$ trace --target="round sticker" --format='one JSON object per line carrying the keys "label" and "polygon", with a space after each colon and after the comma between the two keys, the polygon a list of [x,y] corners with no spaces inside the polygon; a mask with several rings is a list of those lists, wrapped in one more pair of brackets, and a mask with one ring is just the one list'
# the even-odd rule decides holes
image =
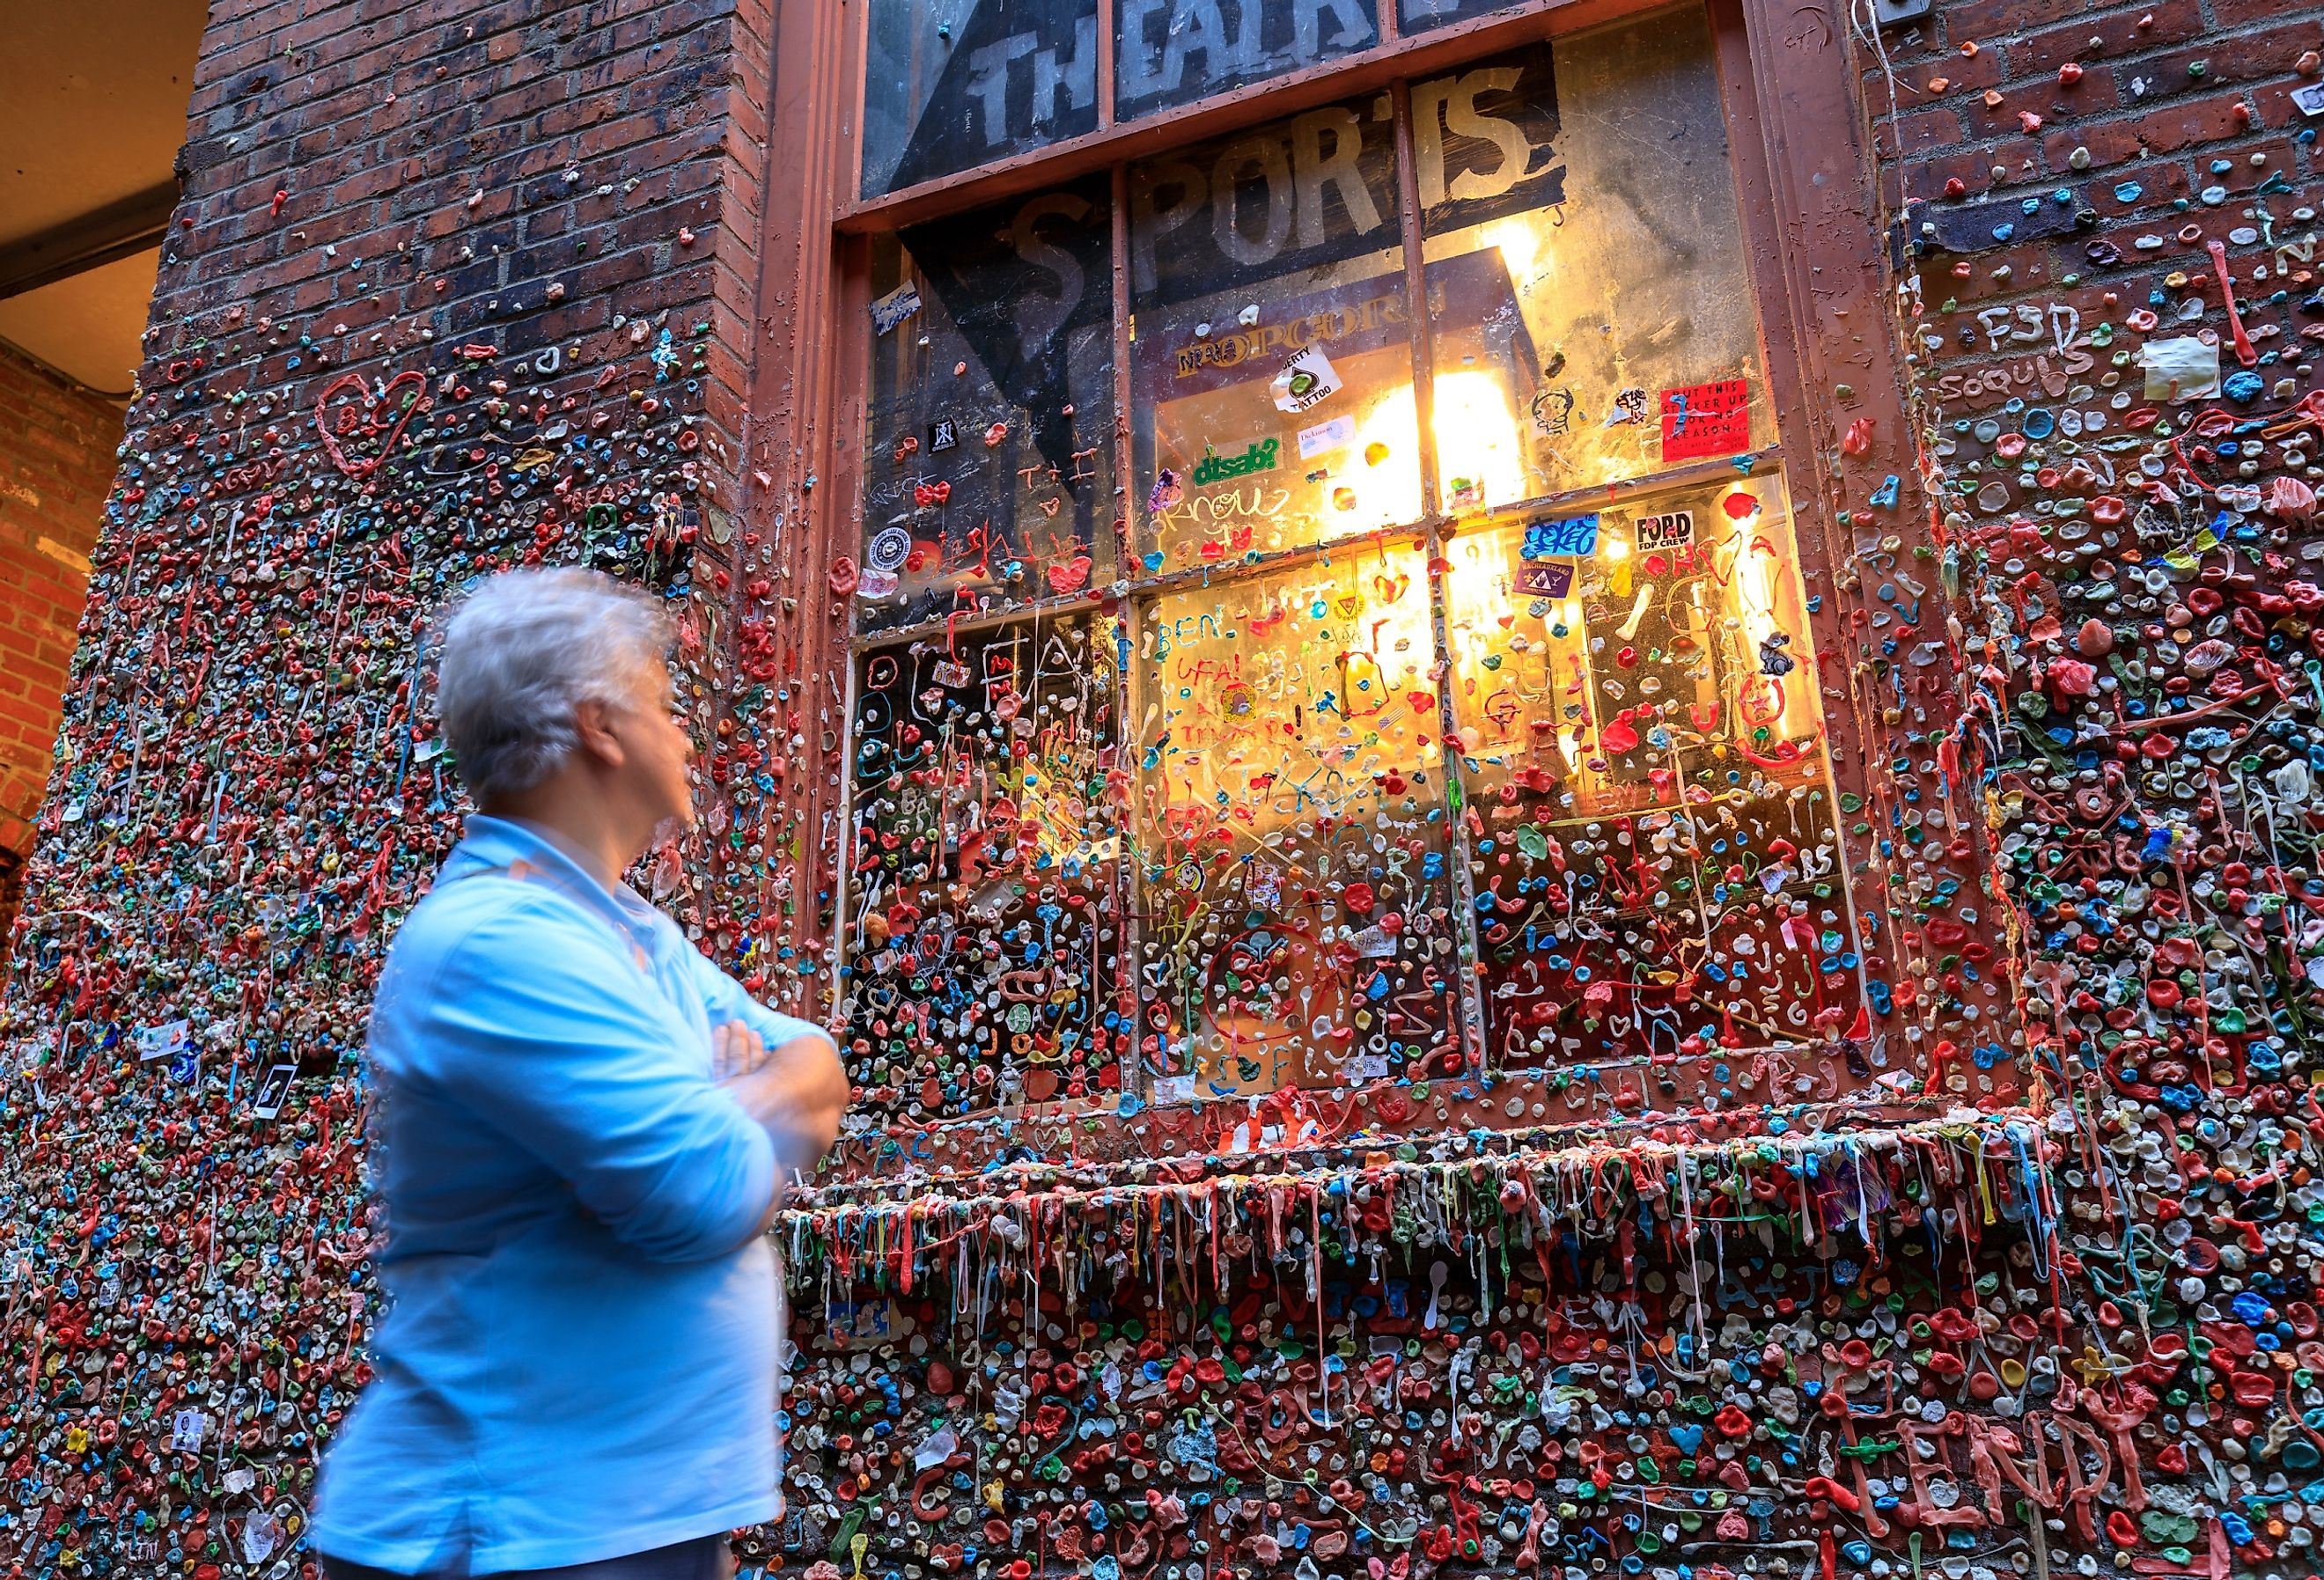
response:
{"label": "round sticker", "polygon": [[910,552],[912,542],[909,533],[903,527],[890,525],[874,535],[868,547],[866,559],[870,568],[885,572],[895,572],[902,567]]}

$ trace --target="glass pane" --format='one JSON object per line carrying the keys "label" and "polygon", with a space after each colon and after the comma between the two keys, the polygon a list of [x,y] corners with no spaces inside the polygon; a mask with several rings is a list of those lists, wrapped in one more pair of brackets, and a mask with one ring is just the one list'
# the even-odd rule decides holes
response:
{"label": "glass pane", "polygon": [[1157,1096],[1209,1095],[1415,1075],[1436,1049],[1457,1058],[1455,966],[1428,588],[1422,554],[1400,546],[1235,587],[1163,596],[1144,616],[1140,644],[1139,856],[1143,874],[1145,1054],[1164,1076]]}
{"label": "glass pane", "polygon": [[1521,0],[1399,0],[1400,30],[1407,35],[1422,32],[1518,5]]}
{"label": "glass pane", "polygon": [[874,245],[871,391],[867,416],[862,561],[858,583],[859,626],[869,630],[1079,592],[1113,578],[1114,529],[1111,220],[1102,179],[878,238]]}
{"label": "glass pane", "polygon": [[1117,119],[1125,121],[1372,46],[1379,39],[1375,0],[1117,0]]}
{"label": "glass pane", "polygon": [[1115,670],[1111,650],[1078,618],[1007,626],[872,651],[861,658],[854,727],[853,836],[846,935],[849,1066],[863,1107],[878,1114],[932,1116],[1117,1089],[1120,1052],[1111,1033],[1118,949],[1111,879],[1120,845],[1108,772],[1115,762]]}
{"label": "glass pane", "polygon": [[866,198],[965,170],[1096,128],[1098,21],[1093,0],[871,0],[862,134],[862,189]]}
{"label": "glass pane", "polygon": [[1732,455],[1774,442],[1773,417],[1761,364],[1708,27],[1699,9],[1687,9],[1497,58],[1413,87],[1415,144],[1432,294],[1440,268],[1467,269],[1455,296],[1486,305],[1454,320],[1434,315],[1439,476],[1446,511],[1471,511],[1626,478],[1694,459]]}
{"label": "glass pane", "polygon": [[1760,1047],[1848,1030],[1859,1003],[1813,661],[1785,495],[1772,477],[1664,494],[1602,514],[1512,523],[1460,538],[1449,546],[1448,616],[1464,793],[1478,818],[1473,857],[1491,1060],[1498,1068],[1676,1050],[1691,1037]]}
{"label": "glass pane", "polygon": [[1217,562],[1413,522],[1423,509],[1389,100],[1382,97],[1318,110],[1132,168],[1130,178],[1133,424],[1139,553],[1148,574]]}

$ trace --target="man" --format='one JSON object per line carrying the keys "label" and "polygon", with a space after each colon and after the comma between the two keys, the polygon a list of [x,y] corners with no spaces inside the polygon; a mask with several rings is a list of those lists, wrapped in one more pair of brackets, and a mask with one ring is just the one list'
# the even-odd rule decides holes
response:
{"label": "man", "polygon": [[690,825],[689,740],[673,716],[665,623],[648,599],[586,571],[521,571],[488,581],[452,614],[438,672],[439,718],[457,768],[481,810],[390,949],[370,1027],[374,1169],[389,1222],[376,1265],[390,1302],[373,1347],[376,1376],[328,1455],[314,1534],[330,1580],[400,1575],[554,1575],[558,1580],[711,1580],[730,1571],[724,1533],[780,1513],[775,1423],[782,1307],[769,1227],[786,1185],[834,1141],[848,1092],[834,1044],[820,1030],[762,1009],[620,879],[669,827]]}

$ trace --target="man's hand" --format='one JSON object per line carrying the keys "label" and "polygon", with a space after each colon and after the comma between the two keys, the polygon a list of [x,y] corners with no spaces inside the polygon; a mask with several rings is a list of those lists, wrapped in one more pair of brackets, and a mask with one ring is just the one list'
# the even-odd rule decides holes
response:
{"label": "man's hand", "polygon": [[829,1042],[820,1036],[803,1036],[770,1049],[753,1030],[740,1022],[725,1022],[714,1030],[714,1073],[716,1078],[775,1139],[779,1164],[786,1175],[810,1171],[834,1141],[850,1094],[847,1080]]}
{"label": "man's hand", "polygon": [[713,1029],[713,1078],[724,1084],[753,1073],[766,1064],[770,1055],[762,1039],[747,1025],[740,1021],[725,1021]]}
{"label": "man's hand", "polygon": [[770,1228],[785,1196],[789,1178],[811,1170],[834,1141],[848,1100],[849,1084],[830,1043],[819,1036],[802,1036],[770,1049],[754,1031],[740,1022],[724,1022],[713,1030],[714,1071],[720,1084],[766,1129],[774,1143],[779,1172],[778,1187],[754,1234]]}

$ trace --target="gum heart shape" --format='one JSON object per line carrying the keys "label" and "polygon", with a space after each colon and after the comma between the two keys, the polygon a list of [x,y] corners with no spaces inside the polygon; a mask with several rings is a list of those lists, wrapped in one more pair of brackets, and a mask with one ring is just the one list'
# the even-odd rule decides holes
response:
{"label": "gum heart shape", "polygon": [[1080,554],[1066,561],[1050,564],[1046,570],[1047,578],[1053,590],[1061,595],[1072,594],[1086,584],[1092,567],[1092,559],[1087,554]]}
{"label": "gum heart shape", "polygon": [[1704,1436],[1702,1426],[1694,1424],[1673,1425],[1667,1430],[1671,1441],[1684,1455],[1692,1456],[1700,1447]]}
{"label": "gum heart shape", "polygon": [[[335,466],[345,475],[358,481],[367,479],[392,450],[420,406],[426,378],[417,371],[406,370],[387,382],[376,397],[366,394],[361,376],[345,373],[324,388],[317,402],[315,420],[325,447]],[[396,411],[400,391],[411,393]]]}

